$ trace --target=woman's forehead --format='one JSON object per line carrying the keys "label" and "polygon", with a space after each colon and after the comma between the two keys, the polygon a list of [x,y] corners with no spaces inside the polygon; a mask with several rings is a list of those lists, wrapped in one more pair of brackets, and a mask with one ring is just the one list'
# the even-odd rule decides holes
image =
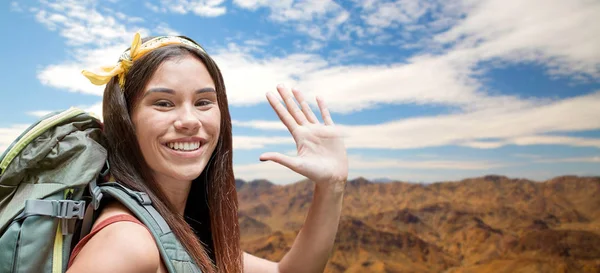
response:
{"label": "woman's forehead", "polygon": [[202,90],[206,91],[211,88],[215,91],[215,84],[205,64],[197,58],[192,56],[185,56],[185,57],[167,60],[161,63],[150,79],[145,90],[149,90],[156,88],[170,89],[174,91],[181,91],[185,90],[196,93],[198,91]]}

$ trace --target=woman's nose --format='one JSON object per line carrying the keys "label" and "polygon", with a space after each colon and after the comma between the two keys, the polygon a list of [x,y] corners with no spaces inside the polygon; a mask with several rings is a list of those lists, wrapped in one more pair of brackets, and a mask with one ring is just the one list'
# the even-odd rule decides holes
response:
{"label": "woman's nose", "polygon": [[193,110],[190,110],[186,109],[181,111],[178,118],[174,123],[175,129],[188,132],[188,131],[192,131],[194,132],[197,130],[201,127],[201,123],[198,117],[194,115]]}

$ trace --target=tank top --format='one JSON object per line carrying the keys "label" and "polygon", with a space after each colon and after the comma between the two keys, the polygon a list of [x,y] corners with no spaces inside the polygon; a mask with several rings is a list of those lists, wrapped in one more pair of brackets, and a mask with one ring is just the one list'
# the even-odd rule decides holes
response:
{"label": "tank top", "polygon": [[130,215],[126,214],[120,214],[118,215],[112,216],[104,220],[97,225],[90,233],[80,240],[73,250],[71,254],[67,268],[71,266],[74,260],[88,241],[96,234],[101,230],[111,224],[118,222],[122,222],[124,221],[136,223],[143,226],[150,232],[148,228],[136,218]]}

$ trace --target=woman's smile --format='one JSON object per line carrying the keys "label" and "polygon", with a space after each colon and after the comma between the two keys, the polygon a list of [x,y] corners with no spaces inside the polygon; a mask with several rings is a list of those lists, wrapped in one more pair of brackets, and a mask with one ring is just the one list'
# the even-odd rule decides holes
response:
{"label": "woman's smile", "polygon": [[203,145],[204,141],[192,141],[190,142],[179,141],[175,142],[168,142],[161,145],[163,147],[167,150],[169,154],[175,156],[185,158],[195,158],[200,156],[203,154],[205,145]]}
{"label": "woman's smile", "polygon": [[207,141],[203,138],[197,137],[188,137],[184,138],[175,139],[167,141],[166,141],[162,144],[173,150],[178,151],[189,152],[197,150],[203,146],[206,142]]}

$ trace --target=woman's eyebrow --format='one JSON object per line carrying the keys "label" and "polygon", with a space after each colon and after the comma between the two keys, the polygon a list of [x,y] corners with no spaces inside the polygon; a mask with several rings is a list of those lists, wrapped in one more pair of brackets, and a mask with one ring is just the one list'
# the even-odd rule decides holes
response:
{"label": "woman's eyebrow", "polygon": [[[144,95],[144,97],[152,93],[160,92],[164,93],[173,94],[171,95],[175,94],[175,91],[173,89],[162,87],[156,87],[148,89]],[[195,91],[196,94],[210,92],[216,92],[216,90],[212,87],[206,87]]]}
{"label": "woman's eyebrow", "polygon": [[175,91],[171,89],[162,87],[154,87],[149,89],[145,92],[144,97],[152,93],[156,93],[158,92],[162,93],[175,94]]}
{"label": "woman's eyebrow", "polygon": [[211,92],[216,92],[216,90],[212,87],[206,87],[201,89],[200,89],[195,92],[196,94],[200,93]]}

